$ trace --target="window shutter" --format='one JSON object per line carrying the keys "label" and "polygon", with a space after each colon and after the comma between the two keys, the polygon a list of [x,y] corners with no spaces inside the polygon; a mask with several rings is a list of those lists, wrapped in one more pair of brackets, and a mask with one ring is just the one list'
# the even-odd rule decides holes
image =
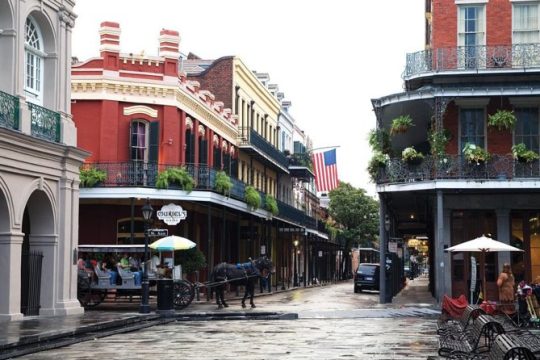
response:
{"label": "window shutter", "polygon": [[219,147],[215,147],[213,148],[214,158],[214,168],[220,170],[221,168],[221,150]]}
{"label": "window shutter", "polygon": [[207,140],[201,138],[199,142],[199,164],[207,164],[207,160],[208,158],[207,154],[208,154]]}
{"label": "window shutter", "polygon": [[224,161],[223,168],[224,166],[224,170],[229,176],[231,173],[230,162],[230,158],[231,158],[229,153],[224,153],[223,156]]}
{"label": "window shutter", "polygon": [[193,145],[194,147],[193,140],[193,135],[191,130],[187,130],[185,135],[186,147],[185,151],[186,155],[185,159],[186,163],[190,164],[194,163],[194,154]]}
{"label": "window shutter", "polygon": [[155,121],[150,123],[149,140],[149,146],[148,161],[151,163],[157,163],[158,161],[159,149],[159,121]]}
{"label": "window shutter", "polygon": [[230,176],[232,176],[236,178],[238,178],[238,160],[235,158],[234,157],[231,161],[231,171]]}

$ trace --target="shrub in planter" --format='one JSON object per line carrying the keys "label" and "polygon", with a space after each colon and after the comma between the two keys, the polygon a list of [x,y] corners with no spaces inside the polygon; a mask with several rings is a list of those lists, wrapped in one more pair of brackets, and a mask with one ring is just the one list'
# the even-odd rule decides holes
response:
{"label": "shrub in planter", "polygon": [[392,123],[390,129],[390,135],[395,135],[401,133],[405,133],[410,127],[414,126],[414,124],[412,118],[408,115],[402,115],[392,120]]}
{"label": "shrub in planter", "polygon": [[271,215],[277,215],[279,212],[279,210],[276,199],[271,195],[266,194],[266,210],[267,210],[273,214]]}
{"label": "shrub in planter", "polygon": [[92,187],[107,179],[107,173],[103,170],[97,169],[93,167],[88,168],[80,168],[80,183],[81,187]]}
{"label": "shrub in planter", "polygon": [[529,163],[533,161],[537,160],[540,158],[539,154],[531,150],[527,150],[526,146],[524,143],[520,143],[513,146],[512,147],[512,154],[514,158],[520,162]]}
{"label": "shrub in planter", "polygon": [[215,190],[227,196],[229,196],[231,190],[233,186],[233,184],[229,176],[223,171],[219,171],[216,173],[215,186]]}
{"label": "shrub in planter", "polygon": [[156,182],[156,188],[161,189],[167,189],[169,186],[169,184],[175,184],[179,185],[182,189],[189,192],[192,191],[195,186],[195,182],[193,178],[184,167],[171,167],[159,173]]}
{"label": "shrub in planter", "polygon": [[402,152],[402,160],[410,164],[417,164],[421,163],[424,157],[423,153],[417,152],[415,148],[413,147],[406,147]]}
{"label": "shrub in planter", "polygon": [[188,250],[176,251],[174,254],[175,259],[174,260],[175,264],[181,264],[183,273],[189,274],[206,267],[207,266],[206,259],[203,252],[196,248],[186,249]]}
{"label": "shrub in planter", "polygon": [[451,138],[451,134],[449,130],[445,129],[437,131],[431,131],[428,136],[428,138],[430,145],[430,151],[432,155],[439,157],[444,157],[446,154],[446,147]]}
{"label": "shrub in planter", "polygon": [[514,115],[513,111],[503,110],[497,110],[496,113],[488,116],[488,125],[492,127],[496,127],[499,131],[506,130],[510,130],[514,128],[517,120],[515,115]]}
{"label": "shrub in planter", "polygon": [[484,149],[474,144],[466,143],[462,151],[466,160],[470,163],[474,163],[479,164],[489,160],[491,155]]}
{"label": "shrub in planter", "polygon": [[371,147],[374,152],[376,151],[385,154],[391,155],[392,152],[391,147],[390,137],[387,131],[382,129],[377,130],[373,129],[369,132],[368,141]]}
{"label": "shrub in planter", "polygon": [[377,175],[380,169],[385,167],[389,159],[389,156],[380,152],[376,151],[375,151],[373,155],[368,164],[367,170],[372,180],[375,181],[377,177]]}
{"label": "shrub in planter", "polygon": [[256,189],[251,186],[247,186],[245,189],[245,200],[248,205],[249,206],[254,210],[260,207],[261,203],[261,198],[259,193]]}

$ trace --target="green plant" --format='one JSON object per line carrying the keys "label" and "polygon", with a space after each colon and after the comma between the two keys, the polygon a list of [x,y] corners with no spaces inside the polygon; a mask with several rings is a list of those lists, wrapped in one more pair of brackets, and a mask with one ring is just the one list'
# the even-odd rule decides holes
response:
{"label": "green plant", "polygon": [[175,251],[175,264],[182,264],[182,269],[185,274],[189,274],[206,267],[207,266],[206,259],[203,252],[196,248],[186,249],[188,250]]}
{"label": "green plant", "polygon": [[276,199],[271,195],[267,194],[266,197],[266,210],[267,210],[273,214],[271,215],[277,215],[279,212],[279,210]]}
{"label": "green plant", "polygon": [[496,113],[488,116],[488,125],[492,127],[496,127],[499,131],[513,129],[515,126],[517,120],[515,115],[514,115],[513,111],[503,110],[497,110]]}
{"label": "green plant", "polygon": [[449,130],[445,129],[435,131],[430,131],[428,138],[430,144],[430,148],[431,154],[438,157],[442,157],[446,155],[446,147],[451,138],[451,134]]}
{"label": "green plant", "polygon": [[415,162],[422,161],[424,157],[423,153],[418,152],[412,147],[413,146],[405,148],[402,152],[402,160],[408,162]]}
{"label": "green plant", "polygon": [[171,183],[177,184],[184,190],[189,192],[192,191],[195,186],[195,182],[193,178],[184,167],[171,167],[159,173],[156,182],[156,188],[161,189],[167,189]]}
{"label": "green plant", "polygon": [[372,157],[368,163],[368,165],[367,169],[369,174],[371,178],[374,182],[376,180],[379,169],[384,168],[389,160],[389,156],[378,151],[375,151]]}
{"label": "green plant", "polygon": [[466,143],[462,151],[466,159],[470,162],[474,162],[477,164],[487,161],[490,159],[490,154],[484,149],[474,144],[468,143]]}
{"label": "green plant", "polygon": [[395,135],[401,133],[405,133],[410,127],[414,126],[414,124],[412,118],[408,115],[402,115],[392,120],[392,123],[390,129],[390,135]]}
{"label": "green plant", "polygon": [[256,189],[251,186],[247,186],[245,189],[245,200],[248,205],[253,209],[256,209],[260,207],[261,203],[261,198],[259,193]]}
{"label": "green plant", "polygon": [[227,196],[229,196],[231,190],[233,186],[233,184],[229,176],[223,171],[219,171],[216,173],[215,184],[215,190]]}
{"label": "green plant", "polygon": [[383,154],[391,155],[392,151],[391,146],[390,137],[387,131],[383,129],[373,129],[369,132],[368,141],[373,151],[377,151]]}
{"label": "green plant", "polygon": [[529,163],[540,158],[539,154],[531,150],[527,150],[526,146],[524,143],[520,143],[515,145],[511,147],[513,158],[521,162],[525,162]]}
{"label": "green plant", "polygon": [[105,181],[107,178],[107,173],[103,170],[97,169],[93,167],[87,168],[80,168],[80,183],[81,187],[92,187],[101,182]]}

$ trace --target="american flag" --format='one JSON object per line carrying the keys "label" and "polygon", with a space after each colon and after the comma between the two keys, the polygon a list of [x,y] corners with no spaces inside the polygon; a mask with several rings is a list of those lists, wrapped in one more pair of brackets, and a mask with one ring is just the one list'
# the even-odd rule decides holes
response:
{"label": "american flag", "polygon": [[332,149],[324,152],[313,153],[313,160],[315,175],[316,186],[318,192],[329,191],[339,186],[338,185],[337,165],[336,160],[336,149]]}

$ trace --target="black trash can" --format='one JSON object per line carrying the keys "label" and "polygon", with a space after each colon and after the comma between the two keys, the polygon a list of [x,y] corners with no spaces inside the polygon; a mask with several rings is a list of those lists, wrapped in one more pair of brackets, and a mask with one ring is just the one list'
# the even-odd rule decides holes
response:
{"label": "black trash can", "polygon": [[157,281],[157,312],[163,314],[169,314],[174,313],[174,284],[172,279],[162,279]]}

